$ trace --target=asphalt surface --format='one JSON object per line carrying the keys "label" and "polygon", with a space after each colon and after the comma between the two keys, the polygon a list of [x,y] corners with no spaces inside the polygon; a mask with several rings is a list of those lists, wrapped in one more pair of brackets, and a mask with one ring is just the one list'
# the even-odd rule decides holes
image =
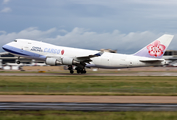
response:
{"label": "asphalt surface", "polygon": [[77,96],[51,95],[0,95],[0,110],[63,110],[84,111],[177,111],[177,97],[175,96]]}
{"label": "asphalt surface", "polygon": [[71,75],[75,76],[80,75],[95,76],[177,76],[177,73],[175,72],[130,72],[114,73],[94,73],[80,74],[74,73],[76,74],[64,73],[27,73],[23,72],[25,73],[0,73],[0,76],[67,76]]}
{"label": "asphalt surface", "polygon": [[5,102],[1,102],[0,105],[0,110],[59,110],[76,111],[177,111],[177,104],[155,104],[141,103],[137,104],[133,103],[41,103],[15,102],[9,102],[11,103]]}

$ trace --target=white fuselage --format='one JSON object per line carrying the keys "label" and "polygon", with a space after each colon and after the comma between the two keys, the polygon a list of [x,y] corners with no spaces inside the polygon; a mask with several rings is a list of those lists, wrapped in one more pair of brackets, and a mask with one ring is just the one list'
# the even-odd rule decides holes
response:
{"label": "white fuselage", "polygon": [[[7,51],[12,53],[18,56],[27,57],[25,58],[39,59],[45,61],[47,57],[55,57],[53,58],[61,57],[65,57],[65,56],[76,59],[76,61],[78,57],[82,57],[96,54],[100,51],[92,50],[90,50],[74,48],[59,46],[54,45],[42,42],[30,40],[18,39],[16,41],[9,43],[3,46],[3,48]],[[104,52],[101,56],[89,58],[93,61],[86,63],[86,67],[108,68],[118,69],[119,68],[138,67],[147,66],[159,65],[163,65],[164,63],[164,61],[159,62],[143,62],[139,60],[144,60],[153,59],[151,58],[143,57],[132,55],[121,54]]]}

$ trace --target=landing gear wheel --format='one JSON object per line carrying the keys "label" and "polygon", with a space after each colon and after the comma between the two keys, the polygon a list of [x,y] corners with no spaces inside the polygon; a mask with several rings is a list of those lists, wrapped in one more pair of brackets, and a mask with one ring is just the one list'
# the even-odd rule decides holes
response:
{"label": "landing gear wheel", "polygon": [[78,69],[77,72],[78,74],[82,72]]}
{"label": "landing gear wheel", "polygon": [[73,74],[75,72],[72,70],[70,70],[70,73]]}
{"label": "landing gear wheel", "polygon": [[18,61],[17,60],[17,64],[20,64],[22,62]]}
{"label": "landing gear wheel", "polygon": [[75,70],[77,70],[77,74],[79,74],[81,72],[79,67],[76,67]]}
{"label": "landing gear wheel", "polygon": [[76,67],[75,70],[77,70],[77,73],[79,74],[82,73],[80,74],[85,74],[86,72],[85,68]]}
{"label": "landing gear wheel", "polygon": [[87,71],[83,70],[82,69],[81,74],[85,74],[86,72]]}
{"label": "landing gear wheel", "polygon": [[70,73],[73,74],[74,73],[73,68],[71,65],[68,65],[68,70],[70,70]]}
{"label": "landing gear wheel", "polygon": [[83,73],[86,74],[86,70],[84,70]]}

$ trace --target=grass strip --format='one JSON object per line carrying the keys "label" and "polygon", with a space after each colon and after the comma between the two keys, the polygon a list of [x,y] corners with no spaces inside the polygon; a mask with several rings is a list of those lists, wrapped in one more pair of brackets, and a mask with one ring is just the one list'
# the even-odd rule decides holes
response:
{"label": "grass strip", "polygon": [[0,119],[5,120],[12,120],[10,119],[17,120],[56,120],[91,120],[113,120],[176,120],[177,116],[177,112],[91,112],[73,111],[0,111]]}
{"label": "grass strip", "polygon": [[0,79],[0,94],[17,94],[46,95],[144,95],[177,95],[177,77],[173,76],[174,77],[159,77],[149,76],[145,77],[137,76],[139,77],[133,76],[80,76],[1,76]]}

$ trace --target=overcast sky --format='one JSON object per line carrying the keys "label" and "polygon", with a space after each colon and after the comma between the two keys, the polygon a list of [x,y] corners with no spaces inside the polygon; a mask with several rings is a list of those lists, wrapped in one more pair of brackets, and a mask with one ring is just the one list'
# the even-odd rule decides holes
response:
{"label": "overcast sky", "polygon": [[9,42],[17,38],[21,38],[32,39],[50,43],[52,44],[72,47],[76,47],[90,49],[97,49],[106,48],[115,49],[122,53],[133,53],[145,46],[162,35],[166,33],[176,35],[168,49],[172,49],[177,50],[177,12],[177,0],[108,0],[0,0],[0,46]]}

